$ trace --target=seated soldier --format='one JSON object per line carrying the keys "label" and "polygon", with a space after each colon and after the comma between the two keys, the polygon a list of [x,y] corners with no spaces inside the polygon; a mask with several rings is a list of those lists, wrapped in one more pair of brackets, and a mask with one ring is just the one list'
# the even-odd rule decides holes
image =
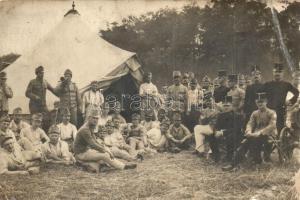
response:
{"label": "seated soldier", "polygon": [[211,113],[210,115],[209,113],[205,114],[204,113],[200,115],[199,120],[199,124],[194,127],[195,146],[195,149],[194,154],[198,155],[200,157],[205,157],[205,138],[209,139],[208,138],[213,136],[214,130],[215,120],[215,116]]}
{"label": "seated soldier", "polygon": [[223,170],[228,171],[235,169],[237,167],[241,160],[247,152],[249,150],[252,161],[256,164],[261,164],[262,162],[261,154],[264,149],[264,157],[265,161],[269,161],[272,148],[270,141],[270,136],[276,136],[277,132],[276,125],[276,115],[275,111],[271,110],[272,109],[267,108],[267,102],[266,93],[257,93],[256,104],[259,110],[254,111],[251,116],[246,128],[245,134],[245,138],[242,142],[240,147],[237,150],[231,164],[227,166],[223,167]]}
{"label": "seated soldier", "polygon": [[91,110],[90,115],[87,120],[87,121],[79,130],[76,136],[74,143],[74,151],[76,160],[82,164],[86,166],[91,170],[98,173],[99,171],[100,164],[104,163],[116,169],[129,169],[136,168],[136,164],[126,164],[116,159],[110,150],[106,148],[104,144],[97,141],[96,134],[95,136],[94,130],[98,124],[99,116],[98,110]]}
{"label": "seated soldier", "polygon": [[120,133],[119,129],[115,128],[115,123],[119,123],[119,119],[115,118],[115,119],[107,121],[106,126],[107,135],[105,136],[104,137],[104,144],[108,147],[109,147],[111,151],[115,157],[129,161],[133,161],[137,159],[138,158],[137,154],[138,155],[136,151],[129,146],[125,141],[122,134]]}
{"label": "seated soldier", "polygon": [[112,114],[109,115],[110,119],[117,118],[118,118],[121,124],[126,124],[126,121],[124,117],[120,114],[121,112],[121,106],[120,102],[116,102],[112,108]]}
{"label": "seated soldier", "polygon": [[61,164],[70,165],[74,163],[75,163],[75,159],[71,153],[70,154],[68,143],[62,140],[60,140],[60,136],[61,134],[60,130],[56,125],[52,125],[49,129],[48,136],[49,134],[50,141],[43,144],[42,145],[42,153],[45,158],[46,162],[46,163]]}
{"label": "seated soldier", "polygon": [[132,115],[132,124],[129,124],[126,131],[128,132],[128,135],[127,140],[132,149],[137,150],[140,152],[144,152],[146,147],[148,146],[146,133],[146,129],[140,123],[140,115],[136,113],[135,113],[133,114]]}
{"label": "seated soldier", "polygon": [[20,133],[22,129],[30,127],[30,125],[26,122],[22,120],[22,109],[19,107],[18,107],[13,110],[13,119],[10,124],[9,127],[9,129],[13,131],[17,140],[19,140],[20,137]]}
{"label": "seated soldier", "polygon": [[15,142],[16,146],[20,146],[17,143],[17,142],[16,138],[14,134],[9,128],[10,123],[11,121],[8,115],[4,115],[0,117],[0,142],[1,144],[3,140],[7,137],[12,137]]}
{"label": "seated soldier", "polygon": [[232,100],[232,96],[225,96],[223,103],[223,112],[218,114],[215,126],[215,130],[214,137],[211,138],[210,142],[210,146],[212,151],[213,159],[217,162],[220,158],[220,154],[219,149],[220,143],[224,143],[226,153],[225,162],[232,162],[234,151],[239,147],[241,142],[243,138],[243,134],[242,130],[244,122],[243,121],[243,115],[239,114],[233,110]]}
{"label": "seated soldier", "polygon": [[77,129],[76,126],[70,123],[70,113],[68,109],[66,108],[62,110],[62,123],[61,123],[57,125],[60,130],[60,140],[67,142],[68,145],[71,152],[73,152],[73,144],[77,133]]}
{"label": "seated soldier", "polygon": [[147,135],[148,142],[150,147],[151,148],[159,152],[163,152],[166,150],[167,146],[167,140],[166,135],[168,131],[170,124],[170,122],[167,118],[160,123],[159,128],[155,127],[156,128],[153,128],[146,133]]}
{"label": "seated soldier", "polygon": [[154,121],[154,111],[152,110],[146,110],[144,111],[145,119],[146,120],[141,121],[141,125],[145,127],[147,131],[151,130],[153,128],[159,128],[159,123],[158,121]]}
{"label": "seated soldier", "polygon": [[192,135],[188,129],[182,124],[181,115],[179,112],[175,112],[173,115],[173,124],[171,124],[171,125],[166,135],[166,136],[168,140],[169,147],[169,151],[173,153],[178,153],[183,149],[188,149],[189,147],[189,142],[192,136]]}
{"label": "seated soldier", "polygon": [[13,137],[7,136],[2,141],[1,145],[2,149],[0,151],[0,174],[17,175],[23,175],[34,174],[39,172],[39,167],[41,159],[41,154],[31,151],[22,151],[18,148],[15,148],[15,141]]}
{"label": "seated soldier", "polygon": [[45,132],[40,128],[42,123],[42,114],[33,114],[32,117],[32,124],[30,127],[22,129],[20,133],[20,140],[18,141],[21,146],[22,146],[24,150],[39,151],[41,151],[41,145],[44,143],[49,141],[49,139]]}

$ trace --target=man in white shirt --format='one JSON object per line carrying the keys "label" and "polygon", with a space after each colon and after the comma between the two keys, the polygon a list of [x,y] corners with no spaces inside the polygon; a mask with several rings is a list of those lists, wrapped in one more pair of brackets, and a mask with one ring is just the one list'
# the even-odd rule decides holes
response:
{"label": "man in white shirt", "polygon": [[14,132],[16,139],[19,140],[21,130],[25,128],[27,128],[31,126],[26,122],[22,120],[22,109],[19,107],[18,107],[13,110],[13,119],[10,124],[9,127],[10,130]]}
{"label": "man in white shirt", "polygon": [[[154,110],[155,116],[157,115],[157,110],[159,103],[159,99],[158,95],[159,95],[157,87],[152,83],[152,74],[153,73],[149,72],[145,74],[145,81],[144,83],[140,85],[139,94],[141,96],[142,100],[142,110],[150,110],[148,109]],[[143,117],[143,111],[142,113],[142,119]]]}
{"label": "man in white shirt", "polygon": [[82,113],[84,117],[88,115],[91,109],[100,109],[100,108],[104,102],[104,97],[101,91],[99,91],[98,86],[98,82],[96,81],[92,81],[90,90],[84,93],[82,101]]}
{"label": "man in white shirt", "polygon": [[73,151],[73,144],[76,137],[77,131],[77,130],[76,126],[71,123],[70,122],[70,113],[68,109],[66,107],[62,112],[62,123],[61,123],[57,125],[60,131],[60,138],[61,140],[66,142],[68,145],[71,152]]}
{"label": "man in white shirt", "polygon": [[30,127],[22,129],[20,133],[20,138],[19,143],[22,143],[23,140],[25,140],[29,142],[31,144],[27,146],[28,145],[21,146],[25,149],[23,150],[27,150],[40,151],[41,149],[41,145],[45,142],[49,141],[49,139],[45,132],[40,128],[42,123],[42,114],[38,113],[39,114],[33,114],[32,117],[32,124]]}
{"label": "man in white shirt", "polygon": [[47,163],[61,164],[70,165],[74,163],[75,159],[71,153],[70,153],[68,145],[65,141],[60,140],[60,129],[55,125],[54,125],[50,127],[49,131],[49,135],[50,141],[43,144],[41,149]]}

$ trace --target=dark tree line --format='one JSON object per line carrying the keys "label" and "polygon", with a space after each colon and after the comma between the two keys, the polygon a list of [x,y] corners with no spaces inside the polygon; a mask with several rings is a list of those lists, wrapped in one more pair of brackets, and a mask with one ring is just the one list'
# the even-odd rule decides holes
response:
{"label": "dark tree line", "polygon": [[[183,71],[193,71],[199,77],[203,77],[205,73],[211,76],[215,76],[217,69],[224,68],[237,73],[248,73],[250,65],[257,64],[261,66],[263,73],[267,78],[271,78],[269,71],[273,65],[273,61],[284,61],[274,29],[272,19],[271,10],[266,4],[257,1],[239,0],[211,0],[209,6],[201,8],[194,4],[187,5],[179,12],[173,9],[166,8],[155,12],[150,12],[140,16],[130,16],[126,18],[119,24],[115,22],[108,25],[107,30],[100,31],[102,37],[117,46],[127,50],[137,52],[140,59],[145,70],[152,71],[155,79],[160,85],[167,84],[170,80],[172,71],[177,69]],[[295,2],[288,5],[287,9],[283,10],[278,15],[283,34],[284,40],[294,61],[296,68],[300,58],[300,45],[299,47],[300,35],[299,25],[300,19],[300,3]]]}

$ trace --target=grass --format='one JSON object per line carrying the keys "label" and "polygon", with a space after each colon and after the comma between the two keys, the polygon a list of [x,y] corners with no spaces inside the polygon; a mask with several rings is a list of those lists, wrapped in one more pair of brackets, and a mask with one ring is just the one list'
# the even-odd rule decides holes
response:
{"label": "grass", "polygon": [[113,170],[104,173],[96,174],[91,174],[80,170],[74,167],[60,166],[46,166],[39,175],[11,177],[13,176],[0,176],[0,199],[25,199],[32,200],[43,199],[47,200],[68,199],[102,199],[106,200],[129,199],[145,199],[149,200],[162,199],[170,200],[185,199],[195,199],[200,200],[209,199],[257,199],[261,200],[268,199],[277,199],[282,200],[291,199],[291,188],[293,184],[292,178],[297,170],[296,165],[280,166],[276,164],[271,167],[266,167],[260,170],[253,170],[245,168],[233,173],[223,172],[218,165],[213,164],[207,160],[200,159],[188,152],[184,152],[176,155],[168,154],[159,154],[147,159],[138,165],[138,169],[121,171]]}

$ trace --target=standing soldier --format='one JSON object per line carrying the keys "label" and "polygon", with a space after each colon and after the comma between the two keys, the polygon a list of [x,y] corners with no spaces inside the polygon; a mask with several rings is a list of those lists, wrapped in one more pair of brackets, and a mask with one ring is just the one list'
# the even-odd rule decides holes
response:
{"label": "standing soldier", "polygon": [[6,84],[7,76],[5,72],[1,72],[0,75],[0,103],[0,116],[8,114],[9,109],[8,104],[8,99],[13,97],[13,93],[11,88]]}
{"label": "standing soldier", "polygon": [[61,109],[65,108],[69,109],[71,115],[70,116],[70,122],[76,126],[78,126],[77,116],[78,110],[78,108],[80,112],[80,109],[81,101],[79,91],[75,83],[71,81],[72,79],[72,74],[71,70],[67,69],[64,73],[64,77],[61,78],[61,82],[60,83],[55,89],[55,91],[60,98],[60,107]]}
{"label": "standing soldier", "polygon": [[228,76],[228,80],[229,80],[228,84],[230,89],[227,94],[228,96],[232,96],[232,102],[233,110],[236,112],[241,112],[244,102],[245,95],[245,91],[239,88],[238,85],[238,77],[236,74],[232,74]]}
{"label": "standing soldier", "polygon": [[219,103],[225,100],[225,98],[229,90],[230,90],[227,85],[227,80],[226,75],[227,77],[227,71],[225,70],[219,70],[218,72],[218,76],[217,78],[219,81],[220,86],[214,88],[214,93],[213,95],[216,103]]}
{"label": "standing soldier", "polygon": [[[267,94],[268,104],[268,108],[275,110],[275,111],[277,115],[277,120],[276,124],[277,128],[279,134],[281,130],[285,125],[286,107],[286,105],[294,105],[298,99],[299,93],[298,89],[296,88],[290,83],[283,80],[283,64],[279,63],[275,63],[273,71],[273,74],[274,80],[273,80],[269,82],[265,83],[264,87],[265,91]],[[290,92],[294,95],[293,96],[288,102],[286,102],[286,98],[289,91]]]}
{"label": "standing soldier", "polygon": [[188,88],[189,88],[190,82],[189,74],[188,73],[184,73],[183,76],[182,80],[182,84]]}
{"label": "standing soldier", "polygon": [[99,109],[99,111],[101,107],[104,102],[104,98],[103,94],[99,90],[97,81],[92,81],[90,90],[89,90],[83,94],[82,107],[82,114],[84,118],[89,115],[90,110],[93,109]]}
{"label": "standing soldier", "polygon": [[173,107],[173,110],[178,110],[181,112],[179,113],[184,113],[187,109],[188,90],[185,86],[181,84],[181,72],[179,71],[174,71],[173,74],[173,80],[174,84],[170,86],[167,90],[167,102],[170,102],[171,106],[172,109]]}
{"label": "standing soldier", "polygon": [[238,77],[238,87],[244,90],[246,89],[246,80],[244,75],[243,74],[239,74]]}
{"label": "standing soldier", "polygon": [[47,89],[51,91],[54,95],[54,90],[52,86],[44,79],[44,70],[43,66],[40,66],[35,69],[36,78],[30,81],[27,87],[25,95],[30,99],[29,104],[29,109],[31,114],[40,113],[47,113],[48,111],[47,105],[46,102],[46,93]]}
{"label": "standing soldier", "polygon": [[259,66],[255,65],[253,65],[251,70],[252,82],[253,82],[251,85],[247,86],[245,93],[244,110],[245,116],[246,114],[245,122],[247,123],[253,111],[254,111],[257,109],[256,102],[256,94],[262,92],[263,92],[263,86],[264,86],[262,82],[261,72]]}
{"label": "standing soldier", "polygon": [[141,104],[142,108],[142,110],[141,114],[144,119],[144,111],[149,109],[154,111],[155,118],[157,114],[157,110],[159,99],[158,95],[159,95],[157,87],[152,83],[152,74],[151,72],[147,72],[145,76],[145,81],[144,83],[140,85],[139,92],[140,97],[141,95],[142,100]]}

